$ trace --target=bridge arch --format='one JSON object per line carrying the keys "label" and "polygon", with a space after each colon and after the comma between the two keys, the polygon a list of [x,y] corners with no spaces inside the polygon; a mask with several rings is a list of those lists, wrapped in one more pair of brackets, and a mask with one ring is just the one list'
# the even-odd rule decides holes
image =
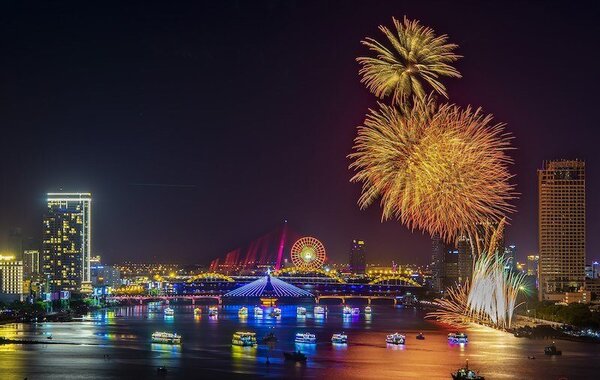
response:
{"label": "bridge arch", "polygon": [[375,279],[370,282],[369,281],[369,285],[373,285],[385,283],[388,283],[392,281],[398,281],[406,283],[416,287],[420,287],[422,286],[411,278],[401,275],[382,275]]}
{"label": "bridge arch", "polygon": [[187,282],[190,283],[203,280],[206,281],[220,281],[233,282],[235,281],[232,277],[215,272],[205,272],[207,273],[202,273],[194,276],[190,278]]}
{"label": "bridge arch", "polygon": [[301,275],[308,275],[315,274],[324,276],[329,278],[341,284],[347,283],[334,271],[326,271],[322,269],[302,269],[295,267],[288,267],[290,268],[285,268],[271,272],[272,276],[278,277],[282,275],[288,275],[293,276],[297,274]]}

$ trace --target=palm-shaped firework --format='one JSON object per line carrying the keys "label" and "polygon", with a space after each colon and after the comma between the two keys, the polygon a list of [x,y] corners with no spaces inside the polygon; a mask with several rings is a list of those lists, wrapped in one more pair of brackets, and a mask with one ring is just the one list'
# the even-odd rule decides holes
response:
{"label": "palm-shaped firework", "polygon": [[372,38],[367,38],[361,42],[377,54],[374,56],[356,58],[362,67],[359,72],[362,76],[362,81],[370,91],[380,98],[391,96],[393,104],[401,104],[413,96],[424,98],[429,91],[425,87],[430,86],[435,92],[447,97],[446,88],[438,79],[442,77],[461,77],[459,71],[451,64],[461,57],[453,52],[458,45],[447,43],[448,39],[446,35],[436,36],[433,29],[420,25],[418,20],[409,20],[405,17],[402,23],[393,17],[394,31],[384,26],[379,27],[388,40],[382,43]]}

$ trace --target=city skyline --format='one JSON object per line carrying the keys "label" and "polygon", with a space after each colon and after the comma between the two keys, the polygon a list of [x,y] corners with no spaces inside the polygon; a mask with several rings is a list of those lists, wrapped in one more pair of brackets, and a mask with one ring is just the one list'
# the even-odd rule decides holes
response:
{"label": "city skyline", "polygon": [[[390,20],[390,16],[415,15],[459,42],[458,53],[467,57],[457,63],[465,78],[447,81],[448,92],[458,104],[482,104],[514,134],[517,191],[522,193],[507,231],[507,242],[518,246],[519,261],[537,251],[537,196],[535,171],[545,159],[585,159],[592,178],[588,183],[589,194],[596,193],[599,162],[593,155],[594,131],[588,110],[596,95],[583,93],[584,86],[568,72],[554,78],[561,64],[547,61],[541,68],[522,67],[507,78],[513,50],[530,62],[549,54],[555,41],[590,45],[594,37],[580,31],[594,23],[590,16],[577,9],[557,6],[539,15],[536,6],[517,4],[467,6],[442,4],[436,12],[417,5],[378,3],[354,17],[353,6],[308,3],[296,8],[282,3],[274,7],[221,4],[209,10],[194,5],[165,20],[160,9],[150,7],[145,19],[125,20],[126,11],[114,17],[115,27],[101,34],[102,25],[92,19],[77,19],[66,9],[53,9],[49,16],[14,5],[1,13],[14,15],[14,23],[2,24],[4,34],[18,37],[7,45],[6,59],[1,65],[6,73],[28,66],[34,75],[7,79],[1,89],[0,120],[7,130],[5,153],[9,158],[1,162],[0,206],[6,216],[0,220],[0,236],[19,226],[27,235],[39,235],[44,193],[53,189],[94,192],[96,201],[94,250],[113,262],[122,257],[137,261],[161,261],[165,256],[182,263],[206,262],[257,237],[287,218],[306,234],[320,237],[337,263],[346,260],[348,241],[359,235],[368,242],[371,260],[384,261],[418,259],[423,265],[429,261],[430,236],[409,230],[392,221],[380,224],[380,209],[356,210],[355,203],[361,186],[348,183],[347,155],[355,127],[364,119],[364,109],[376,103],[356,80],[358,67],[353,58],[365,51],[358,41],[377,34],[376,25]],[[232,107],[218,79],[203,74],[212,71],[237,83],[243,78],[262,78],[266,85],[243,84],[235,98],[236,112],[225,111]],[[224,31],[223,42],[196,25],[194,15],[203,17],[208,28],[225,13],[236,20],[232,29]],[[299,26],[309,16],[315,37],[323,38],[327,49],[316,46],[290,25]],[[565,15],[580,21],[556,37],[548,20],[562,20]],[[293,41],[304,53],[302,63],[291,53],[278,58],[283,41]],[[588,231],[598,227],[599,203],[588,199]],[[282,38],[257,48],[260,54],[247,58],[246,52],[257,50],[251,41],[262,41],[276,29]],[[559,104],[547,85],[551,77],[570,95]],[[158,23],[183,31],[184,40],[173,39],[179,32],[162,35],[151,32]],[[475,17],[460,23],[447,21],[460,18],[466,9],[489,21],[482,26]],[[588,256],[594,258],[600,246],[600,238],[589,233]],[[532,46],[516,37],[534,30],[542,43]],[[237,42],[241,27],[262,25],[243,29],[250,34],[247,41]],[[516,6],[524,17],[507,23]],[[28,40],[39,41],[41,29],[48,43],[23,44]],[[219,56],[230,57],[231,65],[219,66]],[[61,17],[66,29],[54,28],[57,17]],[[274,74],[265,67],[264,62],[273,62]],[[344,18],[331,29],[330,19]],[[46,59],[30,60],[34,51]],[[47,170],[50,161],[61,170]],[[99,14],[114,16],[109,7]],[[140,29],[149,32],[144,35],[129,32]],[[70,142],[65,149],[63,136],[69,136]],[[118,62],[105,57],[120,56]],[[544,110],[553,109],[551,118]]]}

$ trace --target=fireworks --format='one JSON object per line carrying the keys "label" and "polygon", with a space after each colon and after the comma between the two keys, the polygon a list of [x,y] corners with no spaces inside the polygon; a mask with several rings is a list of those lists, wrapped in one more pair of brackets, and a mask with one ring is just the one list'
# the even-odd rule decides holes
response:
{"label": "fireworks", "polygon": [[443,76],[461,78],[460,72],[450,64],[461,58],[452,52],[458,45],[446,43],[448,39],[447,35],[436,36],[435,32],[430,28],[422,26],[417,20],[409,20],[405,17],[402,23],[393,17],[395,30],[391,30],[384,26],[378,28],[387,36],[387,45],[372,38],[367,38],[361,42],[375,53],[376,57],[359,57],[357,60],[362,67],[359,72],[362,76],[362,80],[371,92],[380,98],[391,95],[393,104],[400,104],[413,95],[419,98],[424,98],[426,94],[424,84],[429,85],[436,92],[446,97],[446,88],[438,79]]}
{"label": "fireworks", "polygon": [[428,315],[452,324],[485,323],[504,328],[510,327],[519,289],[523,282],[523,275],[505,271],[506,259],[497,250],[505,222],[505,215],[515,210],[509,201],[516,197],[508,168],[512,161],[508,155],[511,137],[504,131],[504,124],[494,123],[491,115],[484,114],[480,108],[461,108],[452,104],[437,104],[434,98],[436,93],[447,97],[446,89],[439,79],[443,77],[460,77],[460,73],[451,65],[461,57],[453,53],[457,46],[449,43],[446,35],[437,36],[432,29],[404,18],[403,22],[393,19],[395,30],[380,26],[387,39],[385,44],[369,37],[362,41],[376,56],[359,58],[361,80],[371,92],[381,99],[390,96],[392,105],[379,104],[379,109],[370,111],[358,132],[350,159],[350,168],[356,171],[351,182],[362,182],[362,193],[358,203],[364,209],[379,199],[382,209],[382,220],[396,218],[410,228],[424,231],[450,241],[461,236],[468,236],[475,259],[472,280],[449,289],[446,298],[435,301],[438,310]]}
{"label": "fireworks", "polygon": [[437,105],[430,96],[410,107],[392,107],[380,104],[380,110],[370,110],[363,127],[359,127],[353,151],[348,157],[353,161],[349,167],[357,171],[351,180],[363,183],[362,194],[358,202],[361,208],[366,208],[379,198],[382,208],[382,220],[396,218],[412,229],[417,229],[439,235],[446,240],[450,240],[462,233],[474,231],[475,225],[484,221],[497,222],[508,212],[513,211],[509,201],[515,196],[508,167],[511,161],[506,152],[510,147],[510,137],[504,132],[504,124],[492,124],[492,116],[483,114],[481,109],[474,110],[470,107],[463,109],[450,104]]}
{"label": "fireworks", "polygon": [[428,314],[428,318],[435,318],[443,322],[455,325],[464,325],[470,322],[489,324],[501,328],[511,328],[512,318],[515,309],[518,293],[524,282],[524,274],[504,270],[508,260],[495,249],[498,240],[502,235],[505,221],[503,219],[496,228],[486,226],[487,234],[483,239],[475,238],[479,240],[477,245],[483,249],[476,255],[477,259],[474,264],[472,280],[463,285],[457,285],[447,290],[447,298],[437,299],[434,303],[439,309]]}

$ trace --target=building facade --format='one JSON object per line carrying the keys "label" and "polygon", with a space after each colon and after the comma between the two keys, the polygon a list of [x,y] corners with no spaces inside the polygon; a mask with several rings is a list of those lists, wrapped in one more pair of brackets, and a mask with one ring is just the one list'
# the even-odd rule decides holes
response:
{"label": "building facade", "polygon": [[561,294],[568,292],[577,292],[583,288],[585,277],[585,240],[586,236],[585,225],[585,163],[577,160],[545,161],[543,168],[538,171],[538,225],[539,263],[538,276],[540,300],[554,300],[559,299]]}
{"label": "building facade", "polygon": [[504,248],[504,255],[506,262],[505,266],[505,270],[509,271],[513,271],[517,269],[517,256],[516,246],[514,245],[510,245]]}
{"label": "building facade", "polygon": [[24,288],[23,281],[23,265],[22,261],[17,260],[15,255],[7,256],[0,255],[0,300],[3,301],[8,302],[16,300],[22,301],[23,299]]}
{"label": "building facade", "polygon": [[86,292],[91,290],[91,275],[90,268],[91,246],[91,193],[48,193],[47,204],[47,209],[43,222],[43,233],[42,268],[43,273],[48,279],[53,291],[64,290],[79,292]]}
{"label": "building facade", "polygon": [[366,251],[365,242],[362,240],[353,240],[351,246],[349,261],[349,266],[351,273],[356,274],[365,274],[366,268]]}
{"label": "building facade", "polygon": [[36,275],[40,273],[40,255],[39,250],[25,250],[23,253],[23,275],[25,279],[30,279]]}
{"label": "building facade", "polygon": [[445,289],[458,283],[463,283],[472,276],[473,264],[473,256],[471,242],[468,237],[462,236],[457,239],[456,244],[450,244],[446,243],[438,236],[432,236],[432,286],[435,291],[444,291]]}

